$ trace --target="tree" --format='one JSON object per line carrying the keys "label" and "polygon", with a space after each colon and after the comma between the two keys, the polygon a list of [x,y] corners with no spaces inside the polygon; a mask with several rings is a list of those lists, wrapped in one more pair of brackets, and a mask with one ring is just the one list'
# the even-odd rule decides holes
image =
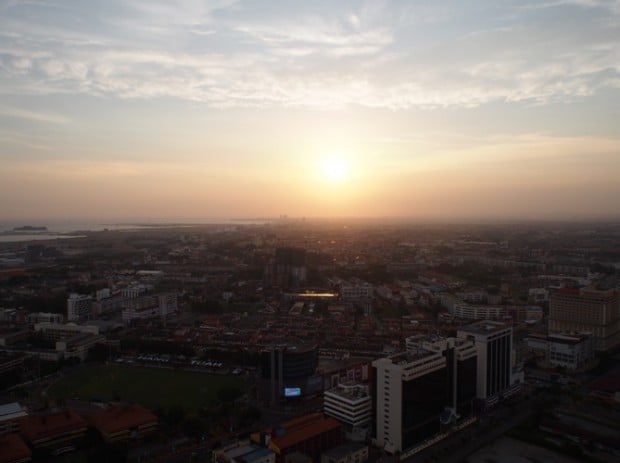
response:
{"label": "tree", "polygon": [[202,302],[193,302],[191,306],[192,311],[196,312],[214,314],[218,314],[223,312],[223,308],[219,300],[213,299],[208,299]]}
{"label": "tree", "polygon": [[206,428],[203,422],[198,416],[193,416],[188,418],[184,421],[182,429],[184,434],[189,437],[197,440],[201,438],[205,433]]}
{"label": "tree", "polygon": [[223,387],[217,391],[217,397],[221,402],[226,403],[234,402],[237,399],[242,395],[242,391],[235,387]]}
{"label": "tree", "polygon": [[177,405],[172,405],[168,411],[166,418],[167,422],[171,425],[177,425],[181,423],[184,419],[185,415],[185,411],[182,407]]}
{"label": "tree", "polygon": [[240,420],[241,426],[249,426],[260,420],[262,414],[260,410],[256,407],[252,406],[248,406],[243,409],[240,414]]}

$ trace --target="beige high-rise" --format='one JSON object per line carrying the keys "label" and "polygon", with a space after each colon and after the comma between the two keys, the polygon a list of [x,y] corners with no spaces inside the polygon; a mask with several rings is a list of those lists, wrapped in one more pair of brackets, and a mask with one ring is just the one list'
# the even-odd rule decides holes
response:
{"label": "beige high-rise", "polygon": [[596,349],[600,351],[609,351],[620,344],[620,307],[618,294],[614,289],[602,290],[588,287],[579,289],[573,288],[563,288],[553,293],[550,299],[549,320],[548,325],[549,333],[591,332],[595,341]]}

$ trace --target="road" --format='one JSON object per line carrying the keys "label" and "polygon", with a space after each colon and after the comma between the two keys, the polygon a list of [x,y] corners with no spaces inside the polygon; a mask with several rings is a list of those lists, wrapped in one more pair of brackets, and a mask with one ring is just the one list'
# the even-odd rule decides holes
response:
{"label": "road", "polygon": [[539,408],[545,396],[543,395],[523,400],[514,406],[501,405],[483,416],[477,423],[451,435],[429,448],[409,458],[404,461],[419,463],[431,462],[436,463],[459,463],[467,461],[467,456],[501,436],[511,429],[523,422]]}

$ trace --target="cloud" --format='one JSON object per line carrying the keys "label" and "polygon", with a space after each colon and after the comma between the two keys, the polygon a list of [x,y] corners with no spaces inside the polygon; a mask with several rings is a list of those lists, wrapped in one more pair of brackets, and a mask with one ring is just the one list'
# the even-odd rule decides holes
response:
{"label": "cloud", "polygon": [[336,109],[353,105],[402,111],[413,108],[474,107],[493,102],[540,104],[561,101],[569,102],[590,96],[605,88],[617,88],[620,77],[620,22],[613,8],[619,2],[575,1],[552,2],[556,9],[578,4],[588,8],[587,16],[567,10],[564,16],[550,19],[539,9],[518,9],[512,16],[501,10],[464,28],[457,15],[446,15],[443,9],[395,4],[361,5],[355,8],[334,5],[331,9],[306,11],[301,7],[290,17],[275,10],[253,17],[248,3],[224,1],[207,4],[200,2],[141,2],[128,7],[113,3],[95,16],[84,10],[71,10],[45,3],[52,13],[34,17],[23,4],[5,8],[5,16],[0,23],[0,93],[43,94],[82,94],[130,99],[170,98],[201,102],[216,108],[247,107],[290,107]]}
{"label": "cloud", "polygon": [[10,106],[0,105],[0,117],[5,117],[23,119],[39,122],[58,124],[68,124],[72,120],[62,115],[48,112],[36,111],[20,108]]}

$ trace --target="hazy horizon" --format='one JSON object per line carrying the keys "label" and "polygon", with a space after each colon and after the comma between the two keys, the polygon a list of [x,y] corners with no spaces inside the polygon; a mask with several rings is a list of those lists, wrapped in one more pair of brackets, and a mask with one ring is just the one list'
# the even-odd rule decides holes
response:
{"label": "hazy horizon", "polygon": [[266,217],[351,218],[453,222],[500,221],[617,220],[620,216],[620,4],[616,1],[578,0],[453,3],[390,1],[251,2],[234,0],[169,2],[67,2],[43,0],[37,3],[0,1],[0,220],[28,222],[55,218],[76,221],[178,221],[196,217],[237,219]]}

